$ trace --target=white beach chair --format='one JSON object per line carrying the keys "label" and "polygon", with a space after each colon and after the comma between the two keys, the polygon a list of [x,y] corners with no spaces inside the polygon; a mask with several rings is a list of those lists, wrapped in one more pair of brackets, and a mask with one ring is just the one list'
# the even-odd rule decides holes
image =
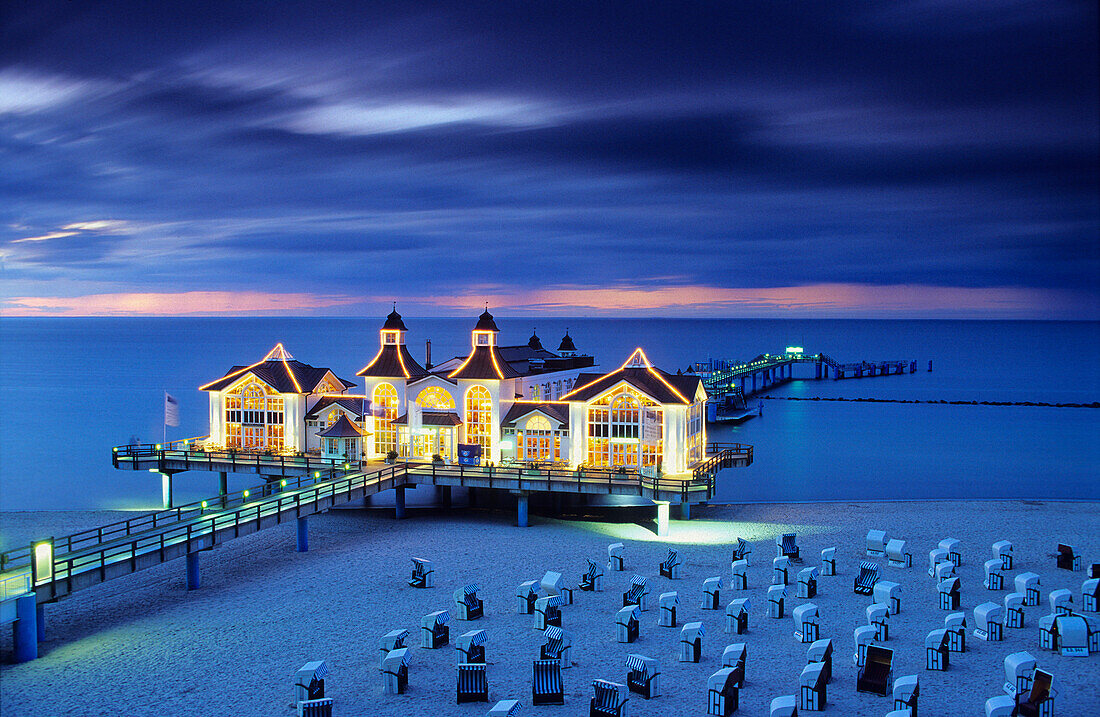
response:
{"label": "white beach chair", "polygon": [[939,604],[941,610],[958,610],[961,600],[961,594],[960,581],[958,577],[950,577],[943,580],[938,584]]}
{"label": "white beach chair", "polygon": [[624,565],[623,555],[624,551],[624,544],[620,542],[618,543],[613,543],[608,546],[608,571],[624,571]]}
{"label": "white beach chair", "polygon": [[705,635],[705,631],[701,622],[692,622],[686,623],[681,630],[680,639],[680,650],[679,661],[698,663],[701,658],[701,647],[702,639]]}
{"label": "white beach chair", "polygon": [[512,700],[499,700],[487,713],[486,717],[518,717],[521,706],[520,700],[510,699]]}
{"label": "white beach chair", "polygon": [[962,562],[961,557],[961,544],[959,540],[954,538],[945,538],[939,542],[939,548],[947,551],[949,559],[957,567],[961,566]]}
{"label": "white beach chair", "polygon": [[867,647],[875,642],[876,629],[872,626],[861,626],[856,628],[853,633],[853,637],[855,648],[855,652],[853,656],[853,663],[858,667],[864,667],[866,660]]}
{"label": "white beach chair", "polygon": [[817,596],[817,582],[818,568],[814,567],[806,567],[799,571],[797,578],[796,597],[804,599],[811,599]]}
{"label": "white beach chair", "polygon": [[1016,576],[1014,580],[1015,592],[1024,594],[1025,597],[1024,602],[1025,607],[1037,606],[1040,602],[1040,576],[1033,572],[1025,572]]}
{"label": "white beach chair", "polygon": [[886,603],[874,603],[866,607],[865,613],[868,624],[876,629],[876,640],[881,642],[889,640],[889,609]]}
{"label": "white beach chair", "polygon": [[735,590],[747,590],[747,574],[748,562],[745,560],[737,560],[732,563],[732,578],[731,587]]}
{"label": "white beach chair", "polygon": [[829,547],[821,550],[822,567],[821,571],[821,575],[826,576],[836,576],[836,547]]}
{"label": "white beach chair", "polygon": [[901,585],[897,583],[889,581],[879,581],[875,583],[872,594],[873,602],[886,604],[889,610],[890,614],[895,615],[900,613],[901,591]]}
{"label": "white beach chair", "polygon": [[985,717],[1011,717],[1015,714],[1016,704],[1014,698],[1003,695],[999,695],[986,700],[985,705]]}
{"label": "white beach chair", "polygon": [[1089,656],[1091,639],[1094,634],[1083,616],[1076,614],[1065,614],[1055,616],[1056,634],[1055,649],[1059,650],[1061,655],[1065,657],[1085,657]]}
{"label": "white beach chair", "polygon": [[975,627],[972,634],[979,639],[989,641],[1003,641],[1003,619],[1004,613],[1001,605],[991,602],[986,602],[974,608],[974,615]]}
{"label": "white beach chair", "polygon": [[422,618],[421,629],[421,648],[435,649],[447,645],[449,640],[449,629],[447,624],[450,618],[450,613],[444,609],[427,614]]}
{"label": "white beach chair", "polygon": [[747,647],[746,643],[734,643],[726,646],[723,651],[722,666],[733,668],[740,671],[740,678],[738,681],[738,687],[744,679],[744,672],[747,659]]}
{"label": "white beach chair", "polygon": [[726,608],[726,623],[725,632],[729,634],[743,634],[747,631],[749,624],[749,612],[751,605],[749,598],[740,598],[731,601]]}
{"label": "white beach chair", "polygon": [[885,556],[885,550],[888,540],[886,531],[878,530],[871,530],[867,532],[866,541],[866,554],[871,557],[880,558]]}
{"label": "white beach chair", "polygon": [[1100,611],[1100,578],[1091,578],[1084,581],[1082,585],[1082,612],[1096,612]]}
{"label": "white beach chair", "polygon": [[799,708],[803,710],[821,711],[825,709],[827,687],[824,672],[824,666],[820,663],[811,663],[804,666],[800,676],[800,697]]}
{"label": "white beach chair", "polygon": [[1073,597],[1071,591],[1063,588],[1051,591],[1048,595],[1048,599],[1052,615],[1067,615],[1073,612]]}
{"label": "white beach chair", "polygon": [[984,583],[987,590],[1004,590],[1004,575],[1002,571],[1002,560],[998,558],[994,558],[984,562],[985,575],[985,579]]}
{"label": "white beach chair", "polygon": [[409,585],[416,588],[430,588],[434,586],[434,570],[432,561],[425,559],[412,557],[413,566],[411,576],[408,580]]}
{"label": "white beach chair", "polygon": [[780,619],[784,617],[784,602],[786,595],[786,587],[781,585],[773,585],[768,588],[767,594],[768,598],[767,615],[769,618]]}
{"label": "white beach chair", "polygon": [[897,710],[893,710],[887,713],[886,713],[885,717],[913,717],[913,711],[908,708]]}
{"label": "white beach chair", "polygon": [[548,595],[558,595],[561,599],[560,606],[573,605],[573,590],[565,585],[564,579],[561,573],[551,571],[547,571],[544,575],[541,581],[541,589]]}
{"label": "white beach chair", "polygon": [[992,549],[993,557],[1001,560],[1001,567],[1003,571],[1009,571],[1013,569],[1014,546],[1010,541],[1002,540],[992,544]]}
{"label": "white beach chair", "polygon": [[1025,597],[1024,593],[1014,592],[1006,595],[1004,599],[1005,623],[1005,628],[1024,628],[1024,608]]}
{"label": "white beach chair", "polygon": [[645,611],[646,607],[647,597],[649,593],[647,578],[636,574],[632,576],[630,588],[623,595],[623,607],[633,604],[638,606],[639,611]]}
{"label": "white beach chair", "polygon": [[579,583],[579,588],[583,591],[589,591],[598,592],[602,591],[602,583],[603,571],[595,561],[586,558],[586,571],[582,576]]}
{"label": "white beach chair", "polygon": [[1053,650],[1058,649],[1058,634],[1057,630],[1058,626],[1055,615],[1051,614],[1049,615],[1041,616],[1039,620],[1039,647],[1044,649]]}
{"label": "white beach chair", "polygon": [[825,675],[825,681],[830,683],[832,674],[832,666],[833,648],[832,639],[820,639],[812,643],[807,650],[807,663],[819,663],[823,664]]}
{"label": "white beach chair", "polygon": [[949,652],[965,653],[966,649],[966,637],[967,631],[966,612],[953,612],[944,617],[944,627],[947,631]]}
{"label": "white beach chair", "polygon": [[919,676],[914,674],[899,677],[894,680],[892,688],[893,706],[894,710],[907,710],[913,715],[917,714],[919,691]]}
{"label": "white beach chair", "polygon": [[945,671],[949,666],[949,644],[950,638],[947,629],[938,629],[930,632],[926,638],[926,670]]}
{"label": "white beach chair", "polygon": [[558,594],[551,596],[546,596],[536,599],[533,623],[533,628],[541,631],[546,629],[550,626],[555,626],[560,627],[562,623],[562,617],[560,607],[562,599]]}
{"label": "white beach chair", "polygon": [[1037,663],[1035,657],[1025,651],[1008,654],[1004,659],[1004,670],[1006,680],[1003,687],[1004,691],[1012,698],[1025,695],[1030,691]]}
{"label": "white beach chair", "polygon": [[640,695],[647,700],[660,696],[660,672],[658,660],[639,654],[628,654],[626,658],[627,672],[627,686],[629,691]]}
{"label": "white beach chair", "polygon": [[707,610],[718,610],[720,607],[720,600],[721,582],[720,577],[716,576],[704,579],[703,588],[702,609]]}
{"label": "white beach chair", "polygon": [[819,639],[820,619],[818,608],[814,603],[805,603],[794,608],[792,612],[792,619],[795,627],[794,636],[797,642],[809,644]]}
{"label": "white beach chair", "polygon": [[682,560],[679,556],[678,551],[672,548],[668,548],[666,559],[659,564],[659,575],[672,579],[679,579]]}
{"label": "white beach chair", "polygon": [[891,539],[887,544],[885,550],[889,566],[901,568],[912,568],[912,553],[905,551],[905,541],[900,539]]}
{"label": "white beach chair", "polygon": [[632,643],[638,638],[639,632],[638,607],[635,605],[627,605],[618,611],[616,617],[616,629],[617,639],[619,643]]}
{"label": "white beach chair", "polygon": [[308,662],[299,669],[294,677],[295,705],[305,701],[325,698],[325,680],[330,673],[326,660]]}
{"label": "white beach chair", "polygon": [[659,613],[658,626],[669,627],[676,627],[676,617],[677,607],[679,603],[677,592],[673,591],[659,594]]}
{"label": "white beach chair", "polygon": [[936,565],[936,584],[956,575],[956,569],[954,564],[949,561],[943,561]]}
{"label": "white beach chair", "polygon": [[399,648],[390,652],[384,660],[382,667],[383,694],[389,694],[393,695],[404,694],[407,688],[408,680],[408,666],[411,661],[411,654],[408,648]]}
{"label": "white beach chair", "polygon": [[723,667],[710,676],[707,683],[708,699],[707,714],[719,717],[730,717],[739,709],[739,688],[734,668]]}
{"label": "white beach chair", "polygon": [[929,551],[929,564],[928,575],[931,577],[936,577],[937,573],[937,566],[944,562],[951,562],[947,550],[941,548],[937,548]]}
{"label": "white beach chair", "polygon": [[539,582],[534,580],[523,581],[518,587],[516,592],[517,602],[517,610],[518,614],[533,614],[535,602],[538,599],[540,587]]}
{"label": "white beach chair", "polygon": [[788,583],[788,573],[790,566],[790,559],[786,556],[773,558],[773,585],[781,585],[786,586]]}
{"label": "white beach chair", "polygon": [[732,557],[732,563],[743,559],[748,564],[749,564],[753,549],[752,544],[739,537],[737,539],[737,545],[734,547]]}
{"label": "white beach chair", "polygon": [[389,632],[382,636],[379,641],[380,659],[380,668],[382,665],[387,655],[392,651],[402,647],[406,647],[406,640],[410,634],[408,630],[404,629],[397,629]]}
{"label": "white beach chair", "polygon": [[456,651],[458,655],[458,662],[467,664],[486,663],[485,645],[487,641],[487,631],[480,629],[468,631],[462,634],[456,642]]}
{"label": "white beach chair", "polygon": [[571,634],[556,626],[548,626],[544,632],[545,643],[540,649],[540,659],[544,660],[551,659],[558,660],[562,669],[570,668],[572,666],[571,653],[573,642]]}
{"label": "white beach chair", "polygon": [[786,695],[772,699],[769,709],[769,717],[797,717],[797,711],[798,697],[795,695]]}

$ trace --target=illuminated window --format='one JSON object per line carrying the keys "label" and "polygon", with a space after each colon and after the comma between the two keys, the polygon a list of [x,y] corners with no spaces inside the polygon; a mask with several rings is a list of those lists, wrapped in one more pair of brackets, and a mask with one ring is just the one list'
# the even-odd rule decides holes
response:
{"label": "illuminated window", "polygon": [[704,404],[700,401],[692,404],[689,413],[687,443],[687,460],[689,465],[703,459],[705,435],[703,421]]}
{"label": "illuminated window", "polygon": [[339,393],[340,389],[330,383],[327,378],[318,385],[314,393],[327,394]]}
{"label": "illuminated window", "polygon": [[492,434],[492,402],[491,395],[485,387],[476,384],[467,391],[465,402],[465,419],[466,443],[480,445],[486,450],[490,449]]}
{"label": "illuminated window", "polygon": [[251,382],[238,387],[226,395],[224,400],[225,414],[225,446],[230,447],[250,448],[254,449],[269,448],[281,450],[284,446],[284,401],[276,392],[257,382]]}
{"label": "illuminated window", "polygon": [[517,444],[520,460],[536,461],[555,460],[560,460],[560,436],[553,431],[549,422],[544,416],[536,415],[528,420],[525,429],[517,432]]}
{"label": "illuminated window", "polygon": [[375,453],[383,454],[396,449],[396,428],[393,424],[393,420],[397,418],[397,412],[398,396],[395,388],[390,383],[380,383],[375,389],[373,395],[373,408],[379,412],[375,414]]}
{"label": "illuminated window", "polygon": [[663,413],[655,402],[624,386],[620,393],[610,394],[595,402],[588,412],[588,464],[595,466],[622,466],[636,469],[639,465],[652,466],[661,463],[663,447],[663,428],[655,445],[642,443],[641,407],[657,407],[656,414],[658,427],[663,424]]}
{"label": "illuminated window", "polygon": [[442,410],[453,411],[455,408],[455,403],[453,398],[449,392],[439,387],[431,386],[422,390],[418,395],[415,402],[422,408],[432,410]]}

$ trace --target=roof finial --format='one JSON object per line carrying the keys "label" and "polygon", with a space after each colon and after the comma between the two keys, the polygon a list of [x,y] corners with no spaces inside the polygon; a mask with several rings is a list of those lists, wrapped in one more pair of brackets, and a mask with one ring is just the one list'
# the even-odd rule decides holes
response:
{"label": "roof finial", "polygon": [[393,311],[396,311],[396,302],[394,299],[393,304]]}

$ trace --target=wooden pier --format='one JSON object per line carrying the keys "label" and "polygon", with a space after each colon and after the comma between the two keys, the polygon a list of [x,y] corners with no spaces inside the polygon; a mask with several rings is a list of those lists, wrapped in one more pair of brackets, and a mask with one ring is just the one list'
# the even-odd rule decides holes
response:
{"label": "wooden pier", "polygon": [[735,390],[745,397],[788,382],[792,380],[792,369],[795,364],[813,364],[815,368],[814,380],[826,379],[831,377],[836,380],[915,373],[917,364],[915,360],[866,361],[843,363],[824,353],[808,354],[788,350],[787,354],[775,355],[765,354],[749,362],[735,363],[720,361],[720,368],[712,370],[714,362],[698,363],[694,367],[701,373],[704,387],[710,397],[720,397]]}

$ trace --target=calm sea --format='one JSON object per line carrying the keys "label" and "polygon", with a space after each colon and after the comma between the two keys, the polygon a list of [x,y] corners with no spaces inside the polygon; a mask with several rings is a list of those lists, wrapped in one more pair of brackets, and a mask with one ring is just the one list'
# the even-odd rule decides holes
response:
{"label": "calm sea", "polygon": [[[137,438],[144,442],[161,441],[164,390],[180,400],[181,426],[169,430],[168,439],[206,434],[207,398],[196,387],[223,374],[231,365],[256,361],[280,340],[300,361],[332,368],[349,380],[376,352],[380,319],[2,319],[0,330],[0,510],[155,508],[160,504],[160,478],[146,472],[115,471],[110,464],[110,447]],[[718,499],[725,501],[769,501],[968,498],[1100,499],[1100,409],[768,400],[762,416],[735,427],[712,428],[709,438],[755,444],[755,463],[751,468],[724,472]],[[1094,363],[1100,352],[1100,322],[855,321],[839,320],[629,320],[500,318],[501,344],[524,344],[534,327],[551,350],[567,328],[581,351],[594,354],[603,368],[617,367],[637,345],[644,347],[652,361],[669,372],[709,357],[749,358],[794,344],[844,360],[916,359],[920,370],[915,374],[844,381],[797,381],[773,391],[774,396],[1068,403],[1100,402],[1100,379]],[[408,319],[410,349],[422,359],[425,339],[431,339],[436,364],[465,350],[473,319]],[[195,473],[176,478],[179,500],[199,499],[217,491],[216,475]]]}

